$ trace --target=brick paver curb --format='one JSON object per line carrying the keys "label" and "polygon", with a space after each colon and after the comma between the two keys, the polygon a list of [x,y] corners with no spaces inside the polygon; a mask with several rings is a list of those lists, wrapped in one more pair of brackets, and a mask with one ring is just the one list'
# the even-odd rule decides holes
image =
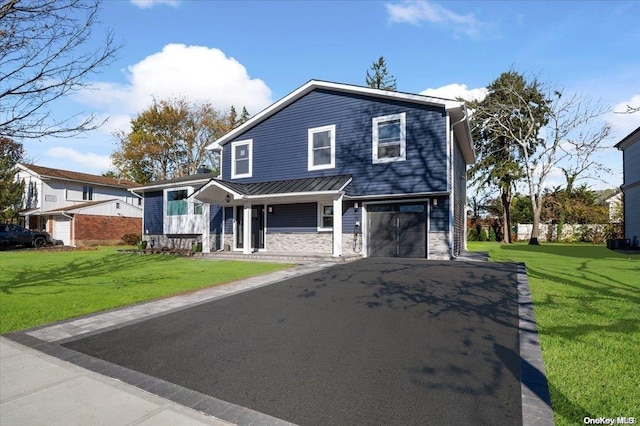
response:
{"label": "brick paver curb", "polygon": [[526,266],[518,263],[517,270],[519,319],[519,331],[521,366],[521,381],[523,426],[554,426],[554,420],[545,369],[542,358],[542,353],[534,313],[532,300],[526,272]]}

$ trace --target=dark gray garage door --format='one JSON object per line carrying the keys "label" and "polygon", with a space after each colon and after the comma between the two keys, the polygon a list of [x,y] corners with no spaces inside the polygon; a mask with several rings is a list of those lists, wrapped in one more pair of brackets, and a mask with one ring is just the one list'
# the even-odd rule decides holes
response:
{"label": "dark gray garage door", "polygon": [[368,225],[368,255],[372,257],[387,257],[426,258],[427,224],[426,203],[415,203],[413,204],[375,204],[367,207]]}

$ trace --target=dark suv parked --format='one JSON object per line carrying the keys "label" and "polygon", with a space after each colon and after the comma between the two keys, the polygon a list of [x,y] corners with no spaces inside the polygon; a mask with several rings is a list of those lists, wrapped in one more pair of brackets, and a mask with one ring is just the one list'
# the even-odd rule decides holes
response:
{"label": "dark suv parked", "polygon": [[4,248],[13,246],[34,247],[43,247],[48,244],[52,244],[52,239],[49,233],[44,232],[32,231],[16,225],[10,224],[0,224],[0,247]]}

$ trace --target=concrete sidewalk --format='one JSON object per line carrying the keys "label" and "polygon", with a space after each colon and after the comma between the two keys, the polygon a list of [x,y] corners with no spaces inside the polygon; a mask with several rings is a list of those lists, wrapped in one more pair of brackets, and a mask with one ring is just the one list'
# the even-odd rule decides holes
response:
{"label": "concrete sidewalk", "polygon": [[4,338],[0,336],[0,422],[3,426],[16,425],[207,425],[229,425],[230,423],[212,417],[118,381],[74,365]]}

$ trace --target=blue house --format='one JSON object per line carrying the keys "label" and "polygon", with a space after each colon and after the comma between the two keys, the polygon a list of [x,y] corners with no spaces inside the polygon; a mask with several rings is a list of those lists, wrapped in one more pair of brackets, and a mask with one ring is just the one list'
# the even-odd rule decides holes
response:
{"label": "blue house", "polygon": [[405,257],[439,259],[455,257],[464,247],[466,235],[466,166],[475,160],[466,107],[459,101],[312,80],[256,115],[242,125],[212,143],[208,149],[220,152],[221,177],[193,176],[136,189],[145,196],[144,239],[189,236],[202,240],[203,251],[232,250],[247,254],[257,251],[276,253],[316,253],[337,256],[358,253],[364,256]]}

